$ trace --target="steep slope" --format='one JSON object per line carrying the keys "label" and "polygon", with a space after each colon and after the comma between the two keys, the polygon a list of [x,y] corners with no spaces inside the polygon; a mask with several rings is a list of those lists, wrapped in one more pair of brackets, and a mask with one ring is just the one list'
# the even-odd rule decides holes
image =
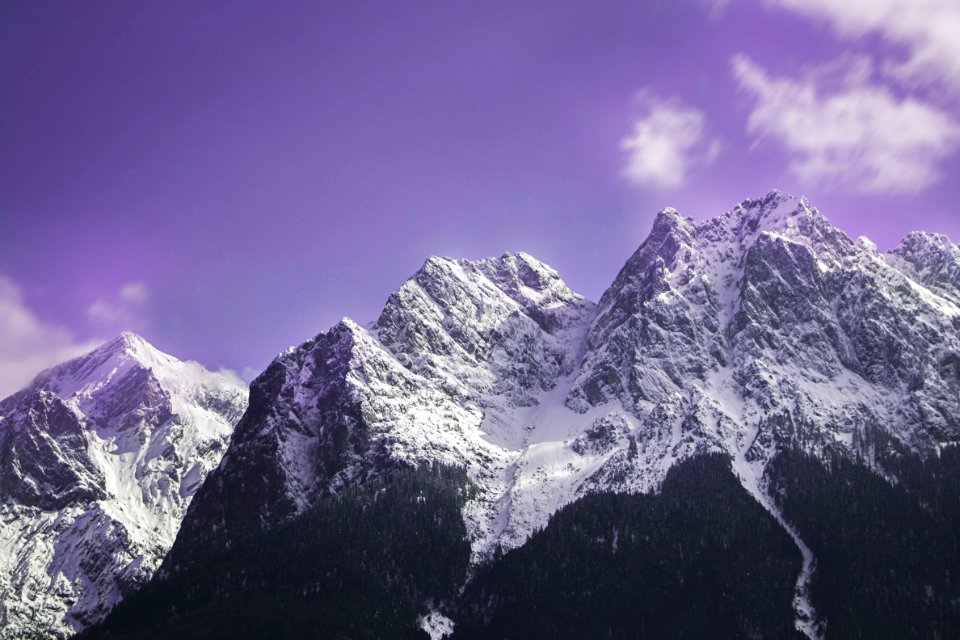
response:
{"label": "steep slope", "polygon": [[125,333],[91,353],[41,373],[31,385],[0,403],[0,638],[66,636],[102,618],[122,595],[149,580],[172,543],[191,498],[225,451],[235,421],[245,408],[247,394],[242,384],[228,375],[208,372],[195,362],[183,362],[160,352],[135,334]]}
{"label": "steep slope", "polygon": [[877,428],[908,449],[928,456],[960,438],[960,323],[955,246],[939,236],[912,235],[892,254],[880,254],[868,240],[852,241],[804,200],[774,192],[699,223],[668,209],[659,213],[651,233],[595,306],[570,290],[553,270],[523,253],[476,261],[432,258],[390,298],[377,321],[366,328],[346,319],[329,331],[280,355],[252,385],[250,406],[238,426],[230,451],[197,495],[161,573],[173,577],[239,535],[270,528],[301,515],[325,497],[398,468],[437,462],[466,467],[477,492],[462,510],[476,563],[521,544],[561,507],[589,493],[655,491],[676,462],[709,452],[727,453],[742,484],[789,532],[804,560],[795,588],[796,627],[812,638],[823,632],[808,596],[816,557],[768,493],[767,465],[782,450],[798,448],[814,453],[864,454],[864,433]]}

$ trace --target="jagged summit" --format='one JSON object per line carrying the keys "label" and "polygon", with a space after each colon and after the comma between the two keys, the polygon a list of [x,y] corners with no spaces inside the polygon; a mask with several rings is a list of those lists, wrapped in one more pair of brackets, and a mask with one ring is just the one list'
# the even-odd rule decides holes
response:
{"label": "jagged summit", "polygon": [[748,198],[726,212],[699,222],[670,207],[662,209],[656,216],[650,235],[644,244],[661,241],[664,236],[672,234],[679,238],[699,238],[709,241],[721,241],[750,242],[761,234],[780,233],[800,239],[806,237],[811,240],[831,231],[836,231],[827,219],[805,198],[784,193],[774,189],[761,198]]}
{"label": "jagged summit", "polygon": [[913,231],[908,233],[894,251],[896,253],[909,253],[926,250],[931,250],[953,254],[960,251],[960,247],[952,242],[952,241],[946,234],[921,231]]}
{"label": "jagged summit", "polygon": [[561,304],[565,302],[584,299],[580,295],[570,290],[554,269],[545,263],[522,251],[505,253],[498,257],[469,260],[434,256],[427,259],[421,268],[407,283],[422,283],[431,279],[452,280],[476,280],[478,276],[483,276],[493,285],[525,308],[531,304]]}
{"label": "jagged summit", "polygon": [[649,237],[653,238],[667,234],[675,231],[688,232],[696,226],[696,222],[691,218],[684,215],[677,209],[672,207],[667,207],[660,210],[655,217]]}
{"label": "jagged summit", "polygon": [[[593,346],[605,341],[612,330],[640,308],[651,295],[667,295],[689,280],[705,280],[703,295],[722,297],[730,292],[743,268],[746,257],[768,247],[780,247],[782,251],[793,254],[816,255],[821,267],[835,266],[858,251],[858,246],[805,199],[773,190],[762,198],[745,200],[729,211],[698,222],[671,208],[662,209],[655,219],[650,234],[627,261],[611,285],[601,297],[597,316],[589,340]],[[724,300],[725,307],[734,304],[734,300]]]}
{"label": "jagged summit", "polygon": [[847,237],[831,224],[829,220],[804,197],[791,195],[774,189],[761,198],[744,200],[732,209],[719,215],[697,222],[689,218],[684,218],[678,214],[666,217],[685,220],[685,229],[694,236],[709,242],[727,241],[741,243],[751,243],[764,234],[779,234],[800,242],[820,242],[826,240],[837,240],[837,234]]}
{"label": "jagged summit", "polygon": [[956,305],[960,305],[960,248],[945,235],[916,231],[908,234],[894,250],[887,254],[887,259],[920,283],[930,288]]}
{"label": "jagged summit", "polygon": [[173,365],[179,361],[172,357],[159,351],[139,335],[131,332],[123,332],[92,351],[42,372],[35,379],[29,388],[43,388],[65,398],[81,392],[92,393],[103,386],[120,377],[131,368],[160,369]]}

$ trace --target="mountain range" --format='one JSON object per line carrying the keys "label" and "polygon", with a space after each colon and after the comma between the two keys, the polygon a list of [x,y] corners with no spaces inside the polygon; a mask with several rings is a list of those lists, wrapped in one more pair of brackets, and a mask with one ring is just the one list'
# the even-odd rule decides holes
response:
{"label": "mountain range", "polygon": [[453,637],[948,637],[960,630],[960,407],[960,249],[944,236],[915,232],[886,254],[864,238],[852,240],[805,200],[774,191],[700,223],[667,208],[596,304],[571,290],[553,269],[524,252],[479,261],[432,257],[388,299],[378,319],[364,326],[349,319],[278,356],[245,392],[234,380],[160,353],[128,333],[91,354],[41,374],[30,387],[0,403],[3,514],[0,520],[0,609],[6,638],[86,630],[89,637]]}

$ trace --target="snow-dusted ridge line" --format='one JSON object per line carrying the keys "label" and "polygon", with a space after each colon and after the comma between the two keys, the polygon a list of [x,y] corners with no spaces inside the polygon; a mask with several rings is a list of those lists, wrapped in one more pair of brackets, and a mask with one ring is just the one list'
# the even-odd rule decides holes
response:
{"label": "snow-dusted ridge line", "polygon": [[[737,454],[731,445],[756,432],[768,457],[792,437],[783,430],[801,424],[817,433],[813,447],[852,446],[854,432],[866,423],[890,424],[899,440],[924,451],[959,430],[955,419],[925,407],[957,405],[951,379],[936,375],[958,347],[947,284],[934,291],[925,284],[950,271],[949,252],[936,242],[937,269],[925,267],[923,242],[914,242],[909,272],[838,230],[805,200],[775,192],[698,223],[668,208],[658,216],[651,233],[596,306],[569,290],[553,269],[522,253],[475,261],[433,257],[389,299],[379,319],[365,328],[346,319],[329,333],[281,355],[275,363],[265,417],[240,430],[238,459],[278,456],[284,495],[296,513],[328,489],[370,474],[387,459],[411,463],[434,461],[465,465],[481,491],[464,512],[478,560],[497,544],[515,547],[562,505],[591,490],[648,491],[655,488],[673,463],[706,450]],[[318,469],[309,452],[327,446],[335,423],[350,432],[360,427],[379,452],[376,461],[354,446],[333,465]],[[228,454],[221,485],[244,484],[245,471]],[[877,344],[902,344],[902,359],[882,360]],[[928,379],[925,389],[902,392],[909,379]],[[317,401],[337,409],[321,421]],[[924,363],[925,372],[908,370],[912,362]],[[738,404],[735,416],[723,404]],[[919,420],[932,415],[937,425]]]}

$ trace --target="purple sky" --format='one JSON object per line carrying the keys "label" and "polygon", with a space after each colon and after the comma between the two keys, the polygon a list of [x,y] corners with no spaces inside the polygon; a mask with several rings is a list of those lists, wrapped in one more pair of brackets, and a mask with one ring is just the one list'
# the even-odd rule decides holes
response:
{"label": "purple sky", "polygon": [[774,188],[805,195],[849,235],[866,234],[887,249],[909,230],[922,228],[960,239],[960,115],[960,11],[955,0],[827,0],[478,3],[354,2],[16,2],[0,4],[0,335],[0,392],[12,390],[38,369],[129,327],[165,351],[238,371],[261,370],[280,349],[321,332],[344,314],[363,322],[374,319],[387,296],[431,254],[479,257],[522,249],[555,266],[572,287],[595,300],[646,234],[657,210],[668,205],[701,220]]}

